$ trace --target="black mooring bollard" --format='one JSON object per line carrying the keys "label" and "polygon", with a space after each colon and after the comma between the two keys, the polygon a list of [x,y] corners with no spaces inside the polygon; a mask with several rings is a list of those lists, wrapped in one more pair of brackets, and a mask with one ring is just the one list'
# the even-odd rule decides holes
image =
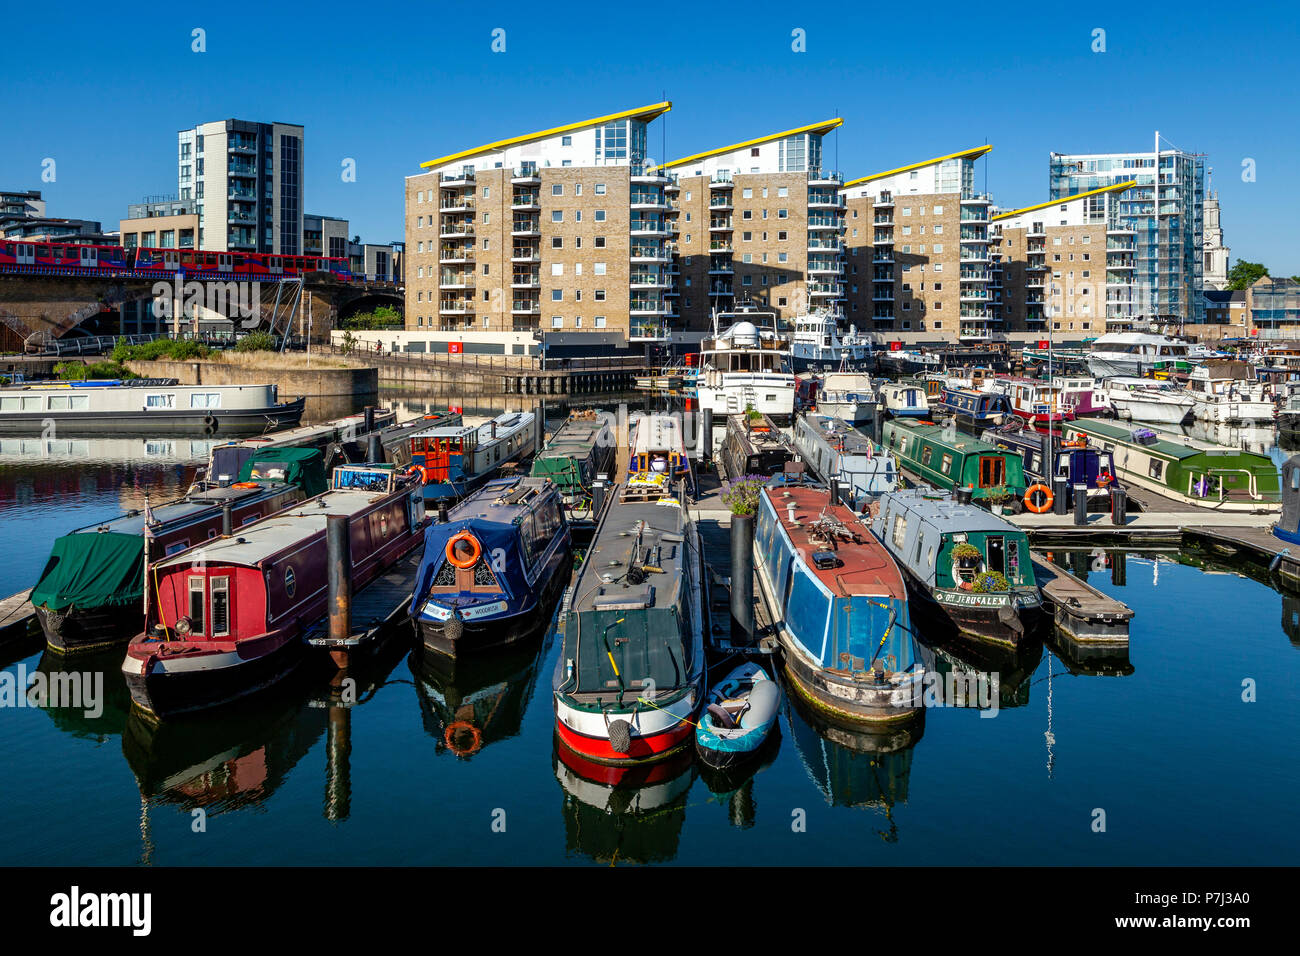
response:
{"label": "black mooring bollard", "polygon": [[1073,498],[1074,524],[1077,526],[1083,526],[1087,524],[1087,484],[1078,483],[1073,486]]}
{"label": "black mooring bollard", "polygon": [[363,430],[368,433],[374,429],[375,417],[375,407],[371,405],[366,405],[363,410]]}
{"label": "black mooring bollard", "polygon": [[700,415],[701,420],[699,457],[701,461],[713,459],[713,439],[712,435],[713,427],[713,412],[711,407],[701,408]]}
{"label": "black mooring bollard", "polygon": [[1120,549],[1111,553],[1111,570],[1112,584],[1116,586],[1126,586],[1126,553]]}
{"label": "black mooring bollard", "polygon": [[378,432],[372,432],[368,435],[367,456],[367,461],[371,463],[381,463],[383,460],[383,452],[380,440],[380,436]]}
{"label": "black mooring bollard", "polygon": [[748,646],[754,642],[753,579],[753,538],[754,516],[732,514],[730,529],[731,561],[731,585],[730,602],[732,643]]}
{"label": "black mooring bollard", "polygon": [[222,505],[222,535],[227,537],[231,535],[233,530],[233,505],[228,502]]}
{"label": "black mooring bollard", "polygon": [[1064,516],[1068,511],[1068,480],[1065,476],[1057,475],[1052,478],[1052,487],[1054,499],[1053,506],[1053,513]]}
{"label": "black mooring bollard", "polygon": [[1127,512],[1127,490],[1115,483],[1111,488],[1111,508],[1112,524],[1122,526],[1126,524]]}

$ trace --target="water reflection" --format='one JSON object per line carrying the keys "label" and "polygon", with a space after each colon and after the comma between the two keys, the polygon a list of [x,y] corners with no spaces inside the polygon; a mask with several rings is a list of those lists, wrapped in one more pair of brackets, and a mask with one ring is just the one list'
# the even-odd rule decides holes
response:
{"label": "water reflection", "polygon": [[409,666],[414,679],[424,730],[435,739],[436,754],[449,753],[466,760],[490,744],[518,736],[524,712],[535,691],[540,660],[550,645],[552,630],[547,628],[546,634],[498,653],[476,657],[454,659],[417,649],[409,657]]}
{"label": "water reflection", "polygon": [[562,809],[567,852],[612,865],[619,862],[642,863],[669,861],[676,857],[686,813],[687,796],[695,777],[694,753],[688,746],[670,758],[624,769],[587,761],[556,740],[553,744],[553,769],[563,791]]}
{"label": "water reflection", "polygon": [[924,733],[925,711],[899,727],[874,731],[859,729],[852,730],[827,723],[797,696],[787,691],[785,698],[785,717],[798,757],[809,777],[829,805],[867,809],[882,815],[886,825],[874,831],[885,842],[898,842],[899,834],[893,815],[894,806],[907,801],[914,749]]}
{"label": "water reflection", "polygon": [[[34,673],[39,673],[49,693],[48,701],[43,708],[59,730],[79,738],[91,739],[100,742],[123,733],[131,703],[130,695],[121,673],[123,654],[121,648],[111,649],[80,655],[71,661],[62,655],[47,650],[42,654]],[[75,685],[78,689],[77,696],[70,699],[64,689]],[[89,695],[94,695],[94,707],[89,709]]]}
{"label": "water reflection", "polygon": [[[1028,639],[1014,649],[955,640],[932,647],[934,657],[930,669],[938,675],[933,692],[937,698],[942,688],[942,706],[988,709],[992,707],[992,675],[998,676],[998,708],[1022,707],[1029,705],[1031,678],[1043,655],[1044,645],[1040,639]],[[981,680],[988,681],[987,689],[978,685]]]}
{"label": "water reflection", "polygon": [[755,775],[773,765],[779,752],[781,735],[779,723],[773,727],[768,738],[751,758],[731,767],[723,768],[711,767],[700,760],[698,770],[701,779],[720,804],[726,808],[728,821],[734,828],[749,829],[755,825],[757,814],[757,803],[753,792]]}

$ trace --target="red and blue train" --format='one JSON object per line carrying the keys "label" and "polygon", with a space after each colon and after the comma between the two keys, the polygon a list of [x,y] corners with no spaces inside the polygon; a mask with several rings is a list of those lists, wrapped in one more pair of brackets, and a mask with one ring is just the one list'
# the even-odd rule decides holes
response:
{"label": "red and blue train", "polygon": [[313,272],[327,272],[346,282],[353,278],[348,259],[247,252],[217,252],[192,249],[127,248],[115,246],[0,239],[0,272],[64,275],[114,275],[132,277],[171,276],[179,272],[189,276],[207,276],[230,279],[275,279],[282,276],[298,276]]}

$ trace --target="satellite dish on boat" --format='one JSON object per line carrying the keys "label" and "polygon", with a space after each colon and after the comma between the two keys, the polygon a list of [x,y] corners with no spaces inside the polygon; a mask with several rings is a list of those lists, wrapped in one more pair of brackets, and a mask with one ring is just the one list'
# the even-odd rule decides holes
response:
{"label": "satellite dish on boat", "polygon": [[742,321],[733,326],[728,336],[735,345],[747,345],[756,346],[759,341],[759,331],[752,322]]}

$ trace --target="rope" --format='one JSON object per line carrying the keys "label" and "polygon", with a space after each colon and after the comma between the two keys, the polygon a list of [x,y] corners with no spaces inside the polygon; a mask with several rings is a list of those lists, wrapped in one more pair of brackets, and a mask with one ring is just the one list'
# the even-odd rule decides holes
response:
{"label": "rope", "polygon": [[[660,710],[675,717],[679,716],[666,709],[661,707],[646,699],[638,696],[636,699],[639,703],[644,703],[658,710]],[[698,729],[703,729],[699,724],[685,716],[681,716],[679,719]]]}

